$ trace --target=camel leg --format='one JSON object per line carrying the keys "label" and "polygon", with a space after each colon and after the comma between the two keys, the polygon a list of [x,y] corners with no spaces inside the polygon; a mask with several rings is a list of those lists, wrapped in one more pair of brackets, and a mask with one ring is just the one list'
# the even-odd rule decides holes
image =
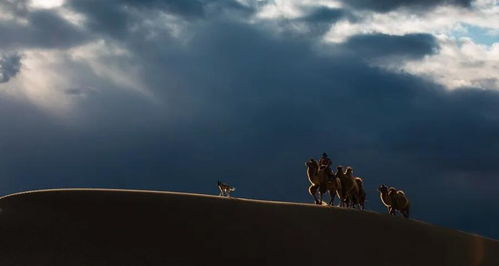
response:
{"label": "camel leg", "polygon": [[338,191],[336,192],[339,200],[339,202],[337,206],[337,207],[341,207],[342,200],[342,196],[340,190],[336,190]]}
{"label": "camel leg", "polygon": [[309,192],[314,198],[316,204],[319,204],[320,203],[316,196],[317,190],[318,190],[318,186],[316,185],[311,185],[309,188]]}
{"label": "camel leg", "polygon": [[329,205],[334,206],[334,204],[335,192],[333,191],[328,192],[330,193],[330,200]]}
{"label": "camel leg", "polygon": [[349,199],[349,207],[355,209],[356,207],[356,200],[354,196],[350,196]]}
{"label": "camel leg", "polygon": [[340,207],[347,207],[348,203],[348,199],[346,195],[344,193],[343,196],[341,198]]}
{"label": "camel leg", "polygon": [[409,218],[409,209],[406,209],[401,212],[402,214],[405,218]]}
{"label": "camel leg", "polygon": [[349,206],[349,194],[347,190],[343,186],[343,190],[342,192],[343,196],[342,201],[342,207],[344,207],[348,208]]}
{"label": "camel leg", "polygon": [[327,185],[324,184],[319,186],[320,198],[320,204],[322,204],[323,200],[324,193],[325,195],[327,192]]}
{"label": "camel leg", "polygon": [[355,198],[355,202],[354,202],[355,204],[354,209],[355,207],[360,210],[363,208],[361,208],[361,204],[360,199],[358,195],[357,195],[353,198]]}
{"label": "camel leg", "polygon": [[348,195],[345,190],[345,189],[342,188],[341,190],[338,190],[338,196],[340,201],[338,206],[341,207],[347,207],[348,203]]}
{"label": "camel leg", "polygon": [[347,208],[351,208],[353,206],[353,202],[351,197],[349,194],[346,198],[346,206]]}
{"label": "camel leg", "polygon": [[354,207],[354,203],[351,196],[349,194],[346,198],[346,207],[348,208],[352,208]]}

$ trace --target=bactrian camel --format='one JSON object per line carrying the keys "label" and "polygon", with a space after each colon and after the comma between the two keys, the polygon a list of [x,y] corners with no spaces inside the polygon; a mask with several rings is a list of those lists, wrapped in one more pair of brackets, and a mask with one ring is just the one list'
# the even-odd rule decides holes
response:
{"label": "bactrian camel", "polygon": [[359,177],[355,177],[354,179],[357,185],[358,189],[358,197],[356,198],[352,198],[352,203],[353,207],[356,207],[356,205],[359,209],[364,210],[365,209],[366,193],[363,184],[363,179]]}
{"label": "bactrian camel", "polygon": [[[318,161],[312,158],[304,164],[307,166],[307,176],[311,185],[309,188],[309,192],[314,198],[316,204],[322,204],[323,195],[329,191],[330,199],[329,205],[333,205],[335,195],[337,191],[341,185],[339,181],[331,171],[329,168],[320,168]],[[319,200],[316,195],[319,191]]]}
{"label": "bactrian camel", "polygon": [[336,190],[341,201],[340,206],[349,207],[350,203],[360,203],[359,189],[358,184],[353,175],[353,170],[351,167],[347,167],[346,172],[343,170],[343,166],[338,166],[336,176],[339,180],[341,184],[341,189]]}
{"label": "bactrian camel", "polygon": [[409,218],[410,205],[410,201],[402,190],[398,190],[393,187],[388,188],[386,185],[382,185],[377,189],[380,193],[380,198],[382,202],[388,209],[388,213],[392,215],[396,215],[396,211],[399,211],[405,218]]}

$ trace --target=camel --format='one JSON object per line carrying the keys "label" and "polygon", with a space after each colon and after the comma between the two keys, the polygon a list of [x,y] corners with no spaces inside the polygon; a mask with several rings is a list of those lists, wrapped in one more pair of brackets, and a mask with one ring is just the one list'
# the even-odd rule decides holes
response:
{"label": "camel", "polygon": [[378,191],[380,192],[380,198],[382,202],[387,208],[389,213],[391,213],[391,203],[392,205],[391,199],[392,198],[388,197],[388,190],[389,190],[387,186],[383,185],[382,185],[378,187]]}
{"label": "camel", "polygon": [[[309,188],[309,192],[314,198],[316,204],[322,204],[323,195],[327,190],[327,176],[324,171],[320,171],[319,164],[315,159],[312,158],[304,164],[307,166],[307,176],[311,185]],[[316,196],[318,190],[320,195],[320,201]]]}
{"label": "camel", "polygon": [[328,179],[327,186],[327,190],[329,191],[330,199],[329,205],[334,206],[334,200],[336,193],[337,195],[338,190],[341,190],[341,182],[332,171],[331,171],[330,175]]}
{"label": "camel", "polygon": [[360,202],[359,195],[359,190],[358,185],[353,176],[353,169],[348,166],[346,172],[343,171],[343,166],[338,166],[337,169],[336,177],[340,180],[341,184],[341,189],[338,190],[338,196],[341,202],[339,206],[349,207],[349,203]]}
{"label": "camel", "polygon": [[398,190],[393,187],[388,188],[388,186],[382,185],[377,189],[380,193],[380,198],[382,202],[388,209],[388,213],[392,215],[396,215],[397,209],[405,218],[409,218],[410,202],[405,194],[402,190]]}
{"label": "camel", "polygon": [[[333,205],[334,200],[334,196],[337,190],[340,186],[339,182],[328,168],[319,168],[319,162],[312,158],[304,164],[307,166],[307,176],[311,184],[309,188],[309,192],[314,198],[316,204],[322,204],[323,195],[329,191],[330,199],[329,205]],[[320,197],[319,200],[316,195],[318,190]]]}
{"label": "camel", "polygon": [[364,210],[365,208],[366,193],[364,189],[363,183],[363,179],[360,177],[355,177],[354,179],[357,185],[358,189],[358,193],[357,202],[354,197],[353,199],[352,197],[352,206],[357,206],[359,209]]}

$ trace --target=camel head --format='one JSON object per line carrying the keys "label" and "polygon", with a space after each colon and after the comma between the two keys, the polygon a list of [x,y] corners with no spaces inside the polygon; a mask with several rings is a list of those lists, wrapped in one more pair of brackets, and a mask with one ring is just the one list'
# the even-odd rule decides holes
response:
{"label": "camel head", "polygon": [[306,166],[310,168],[317,168],[318,166],[318,162],[314,159],[312,158],[306,162],[305,163]]}
{"label": "camel head", "polygon": [[388,192],[388,188],[387,186],[383,184],[384,185],[381,185],[378,187],[378,191],[382,193],[386,193]]}
{"label": "camel head", "polygon": [[343,166],[339,165],[338,167],[337,165],[337,170],[343,172]]}
{"label": "camel head", "polygon": [[353,172],[353,168],[349,166],[348,168],[347,166],[346,173],[347,174],[352,174]]}

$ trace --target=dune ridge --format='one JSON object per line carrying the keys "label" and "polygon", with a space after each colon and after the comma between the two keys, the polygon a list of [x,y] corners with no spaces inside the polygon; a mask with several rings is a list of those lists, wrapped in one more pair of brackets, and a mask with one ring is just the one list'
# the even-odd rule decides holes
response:
{"label": "dune ridge", "polygon": [[337,265],[452,265],[499,265],[499,242],[494,240],[417,221],[366,211],[316,206],[309,204],[234,198],[188,193],[135,190],[97,189],[56,189],[17,193],[0,198],[0,265],[310,265],[314,264]]}

